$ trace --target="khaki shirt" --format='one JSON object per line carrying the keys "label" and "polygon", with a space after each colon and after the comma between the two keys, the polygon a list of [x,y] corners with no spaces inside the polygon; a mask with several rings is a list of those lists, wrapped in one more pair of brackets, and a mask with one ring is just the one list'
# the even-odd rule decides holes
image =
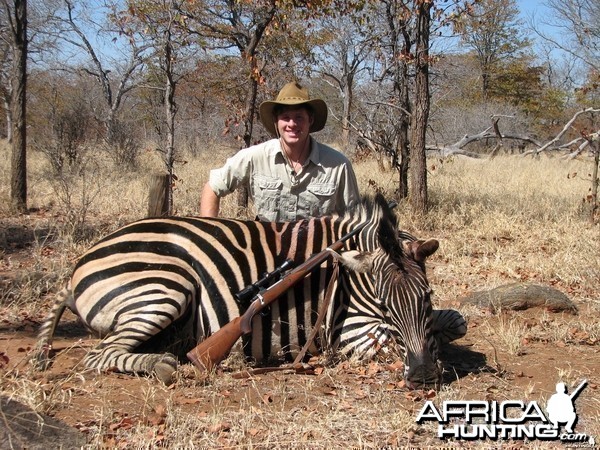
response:
{"label": "khaki shirt", "polygon": [[233,192],[238,186],[246,186],[255,205],[257,215],[261,220],[272,221],[293,221],[298,219],[340,213],[354,206],[359,200],[359,192],[356,177],[349,161],[343,154],[311,138],[311,153],[299,175],[294,174],[284,156],[278,139],[273,139],[261,144],[240,150],[237,154],[228,159],[223,167],[210,171],[209,184],[219,198]]}

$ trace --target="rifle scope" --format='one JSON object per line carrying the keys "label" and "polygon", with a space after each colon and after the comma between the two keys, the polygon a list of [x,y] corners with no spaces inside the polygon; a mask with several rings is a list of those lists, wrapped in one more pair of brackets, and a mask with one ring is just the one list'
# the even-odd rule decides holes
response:
{"label": "rifle scope", "polygon": [[234,295],[239,302],[242,302],[248,301],[252,299],[263,289],[268,287],[276,281],[280,279],[282,274],[293,266],[293,261],[290,259],[286,259],[281,265],[277,267],[271,272],[267,273],[259,280],[251,284]]}

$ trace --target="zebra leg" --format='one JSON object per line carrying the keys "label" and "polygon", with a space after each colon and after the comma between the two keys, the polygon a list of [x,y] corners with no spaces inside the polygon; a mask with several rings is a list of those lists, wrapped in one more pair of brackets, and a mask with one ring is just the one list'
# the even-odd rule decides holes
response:
{"label": "zebra leg", "polygon": [[51,363],[51,355],[53,336],[57,326],[66,308],[73,309],[73,298],[71,288],[68,286],[57,295],[51,310],[41,327],[38,334],[38,339],[35,350],[30,362],[36,370],[46,370]]}
{"label": "zebra leg", "polygon": [[132,352],[133,348],[122,341],[129,340],[128,336],[124,338],[117,332],[106,338],[83,359],[86,367],[100,370],[115,369],[120,372],[129,373],[153,374],[159,379],[167,385],[171,384],[174,374],[177,369],[177,360],[175,356],[169,353],[157,354],[141,354]]}
{"label": "zebra leg", "polygon": [[131,313],[121,315],[110,333],[101,341],[99,345],[87,354],[84,361],[86,367],[100,370],[115,369],[120,372],[129,373],[153,374],[167,385],[171,383],[173,376],[177,369],[177,358],[171,353],[154,354],[150,353],[134,353],[135,349],[171,324],[174,316],[164,312],[159,316],[155,310],[150,311],[138,310]]}
{"label": "zebra leg", "polygon": [[467,322],[460,312],[450,309],[444,309],[442,310],[433,310],[432,315],[432,327],[434,335],[440,345],[446,344],[462,337],[466,335],[467,331]]}

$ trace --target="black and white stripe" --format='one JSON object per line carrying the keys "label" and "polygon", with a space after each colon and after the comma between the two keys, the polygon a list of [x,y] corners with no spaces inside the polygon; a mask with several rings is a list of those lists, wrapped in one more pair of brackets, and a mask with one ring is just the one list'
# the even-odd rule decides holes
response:
{"label": "black and white stripe", "polygon": [[[341,258],[347,267],[341,271],[325,324],[325,339],[313,351],[328,350],[346,354],[357,352],[368,357],[375,340],[384,341],[394,334],[403,343],[411,370],[415,367],[410,355],[418,353],[416,360],[425,360],[415,375],[409,370],[406,375],[417,382],[429,382],[439,375],[435,331],[449,337],[454,331],[445,333],[443,320],[432,326],[432,319],[446,315],[432,313],[424,267],[425,253],[418,251],[423,242],[397,231],[396,219],[382,197],[365,203],[353,213],[342,217],[325,217],[289,223],[274,223],[211,218],[172,217],[140,220],[124,227],[101,240],[79,259],[70,280],[40,331],[40,346],[48,348],[54,329],[65,307],[69,307],[103,339],[85,358],[85,366],[98,369],[113,368],[125,372],[157,373],[160,378],[168,380],[176,368],[176,356],[152,352],[169,350],[178,356],[185,355],[195,344],[241,314],[247,305],[241,304],[233,295],[288,259],[300,263],[328,246],[360,224],[367,223],[361,232],[346,243],[345,250],[358,261],[370,261],[369,267]],[[330,258],[267,310],[253,319],[253,332],[242,339],[246,357],[262,362],[272,359],[291,360],[304,344],[315,322],[334,265]],[[459,315],[451,317],[454,325],[465,320]]]}

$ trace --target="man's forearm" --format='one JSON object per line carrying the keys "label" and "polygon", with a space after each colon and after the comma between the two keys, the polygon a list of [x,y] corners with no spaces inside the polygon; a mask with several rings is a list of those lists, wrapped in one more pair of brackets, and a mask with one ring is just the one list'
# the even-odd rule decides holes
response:
{"label": "man's forearm", "polygon": [[217,217],[219,212],[220,203],[220,199],[214,192],[208,183],[206,183],[202,191],[200,202],[200,216],[207,217]]}

